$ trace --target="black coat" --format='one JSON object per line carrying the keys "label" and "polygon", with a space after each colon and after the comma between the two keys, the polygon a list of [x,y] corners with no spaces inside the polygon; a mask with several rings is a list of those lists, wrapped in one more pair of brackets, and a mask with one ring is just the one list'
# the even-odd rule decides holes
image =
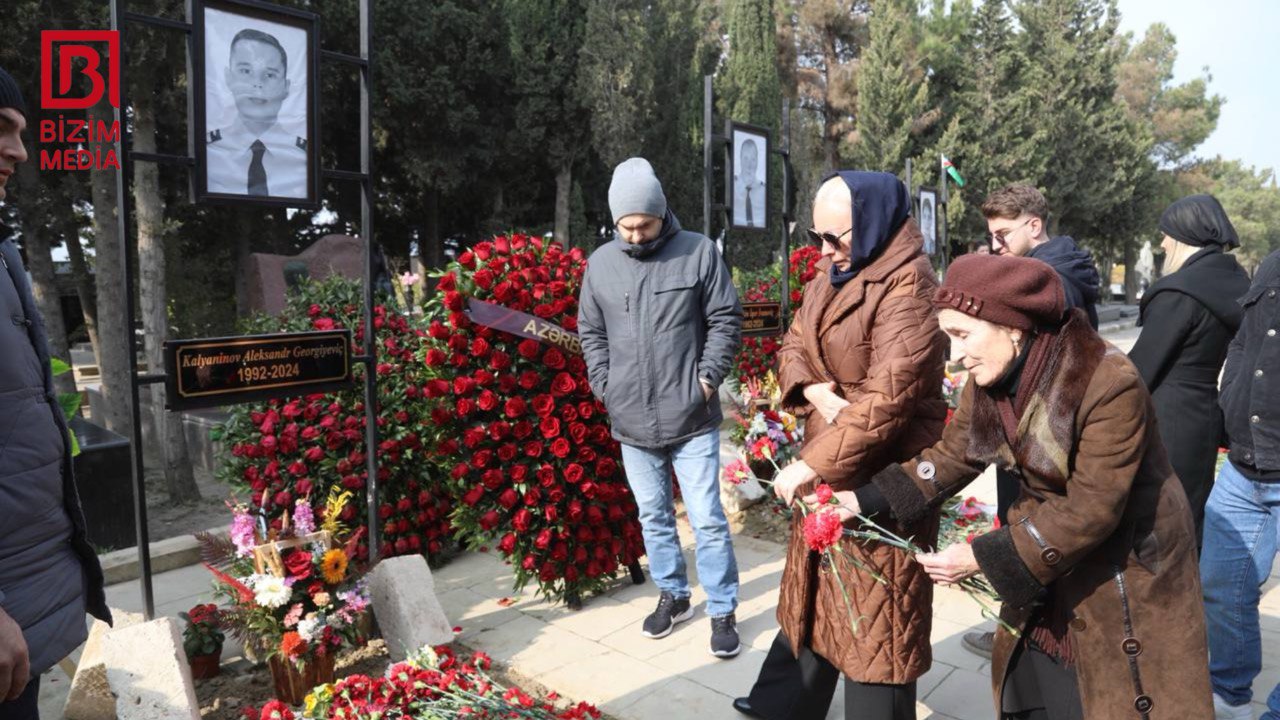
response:
{"label": "black coat", "polygon": [[1218,378],[1231,341],[1244,317],[1237,300],[1249,289],[1249,278],[1233,256],[1223,253],[1219,245],[1209,245],[1195,254],[1177,271],[1158,280],[1146,291],[1140,306],[1141,334],[1129,354],[1152,395],[1160,433],[1175,471],[1184,486],[1194,514],[1198,537],[1208,496],[1212,486],[1218,448],[1224,443],[1223,417],[1218,405]]}
{"label": "black coat", "polygon": [[16,248],[10,241],[0,242],[0,387],[0,518],[0,607],[20,625],[29,649],[33,677],[71,653],[86,637],[85,611],[109,622],[111,616],[105,602],[102,571],[97,556],[85,537],[85,525],[73,477],[67,428],[53,388],[45,330]]}
{"label": "black coat", "polygon": [[1230,347],[1223,376],[1221,404],[1230,441],[1230,460],[1245,474],[1260,480],[1280,482],[1280,251],[1275,251],[1265,259],[1256,274],[1251,287],[1241,300],[1244,314],[1243,322]]}

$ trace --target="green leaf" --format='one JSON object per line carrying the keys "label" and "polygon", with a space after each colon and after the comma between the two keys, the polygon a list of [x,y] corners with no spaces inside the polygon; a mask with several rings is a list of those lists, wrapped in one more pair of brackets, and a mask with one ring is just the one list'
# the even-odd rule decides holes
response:
{"label": "green leaf", "polygon": [[50,362],[53,376],[60,375],[70,371],[72,369],[69,364],[58,358],[54,357],[50,358]]}
{"label": "green leaf", "polygon": [[84,398],[80,393],[60,393],[58,397],[58,401],[65,418],[69,419],[77,414]]}
{"label": "green leaf", "polygon": [[81,450],[76,434],[68,428],[68,434],[71,446],[71,454],[73,458],[80,454]]}

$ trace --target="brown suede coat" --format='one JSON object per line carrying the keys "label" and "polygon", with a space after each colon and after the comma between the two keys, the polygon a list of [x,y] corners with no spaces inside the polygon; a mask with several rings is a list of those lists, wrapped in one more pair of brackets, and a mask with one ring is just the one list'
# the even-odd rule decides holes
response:
{"label": "brown suede coat", "polygon": [[[928,260],[921,252],[921,236],[915,221],[909,218],[878,259],[838,290],[832,287],[825,260],[820,274],[806,286],[802,306],[790,328],[780,354],[779,380],[786,408],[806,418],[801,458],[837,490],[856,488],[888,464],[910,458],[939,439],[947,411],[941,393],[946,338],[939,330],[931,298],[939,283]],[[777,614],[779,623],[796,652],[805,644],[856,681],[901,684],[913,681],[930,668],[932,582],[904,553],[877,543],[842,541],[843,551],[880,573],[887,582],[882,585],[838,553],[835,571],[805,544],[798,512],[792,527]],[[804,400],[804,386],[833,381],[849,404],[831,425]],[[937,513],[931,512],[901,531],[928,545],[936,539]],[[858,625],[856,636],[836,575],[842,580]]]}
{"label": "brown suede coat", "polygon": [[[901,466],[890,466],[873,479],[903,520],[926,516],[993,462],[1021,477],[1022,496],[1009,512],[1009,526],[980,537],[972,544],[980,567],[1004,600],[1001,616],[1014,628],[1025,628],[1035,605],[1048,595],[1067,613],[1085,720],[1210,720],[1213,716],[1207,661],[1206,636],[1192,520],[1186,496],[1165,455],[1148,392],[1129,358],[1100,338],[1077,309],[1051,344],[1045,368],[1018,424],[1014,447],[1007,441],[993,397],[971,384],[965,388],[957,414],[938,444]],[[996,635],[992,664],[993,689],[998,709],[1008,665],[1018,639],[1002,629]]]}

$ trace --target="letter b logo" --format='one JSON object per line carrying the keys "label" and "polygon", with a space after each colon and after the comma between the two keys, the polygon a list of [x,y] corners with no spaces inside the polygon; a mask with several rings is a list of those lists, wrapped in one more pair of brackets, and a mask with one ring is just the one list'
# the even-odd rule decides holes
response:
{"label": "letter b logo", "polygon": [[[99,102],[104,94],[109,92],[109,101],[113,107],[120,108],[120,66],[119,35],[117,31],[96,30],[92,31],[41,31],[41,104],[44,109],[87,109]],[[73,70],[77,70],[89,81],[89,93],[83,97],[69,97],[68,93],[72,90]],[[104,80],[100,51],[88,43],[106,43],[109,68]],[[75,68],[75,58],[81,58],[86,65],[82,68]],[[54,85],[54,65],[58,68],[56,93]],[[55,43],[58,43],[56,61],[54,57]]]}

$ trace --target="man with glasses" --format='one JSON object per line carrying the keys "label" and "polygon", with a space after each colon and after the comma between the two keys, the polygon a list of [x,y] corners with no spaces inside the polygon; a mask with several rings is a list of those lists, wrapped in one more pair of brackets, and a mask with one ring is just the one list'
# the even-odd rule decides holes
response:
{"label": "man with glasses", "polygon": [[[1067,308],[1084,309],[1094,330],[1098,327],[1096,306],[1100,290],[1100,277],[1090,253],[1082,249],[1068,236],[1050,236],[1047,229],[1048,205],[1042,193],[1031,185],[1009,185],[989,195],[982,204],[981,210],[987,222],[989,247],[992,254],[1028,257],[1040,260],[1052,266],[1062,279]],[[997,516],[1002,524],[1007,523],[1007,511],[1018,498],[1020,485],[1017,478],[1001,470],[997,475]],[[990,658],[994,635],[990,632],[969,632],[962,637],[962,646],[983,657]]]}
{"label": "man with glasses", "polygon": [[1036,188],[1029,185],[1009,185],[991,194],[982,204],[981,210],[987,222],[991,252],[998,255],[1013,255],[1038,259],[1052,266],[1062,278],[1068,308],[1081,308],[1085,310],[1093,327],[1098,328],[1096,305],[1100,291],[1100,278],[1091,254],[1082,249],[1068,236],[1049,236],[1047,227],[1048,207],[1045,198]]}

